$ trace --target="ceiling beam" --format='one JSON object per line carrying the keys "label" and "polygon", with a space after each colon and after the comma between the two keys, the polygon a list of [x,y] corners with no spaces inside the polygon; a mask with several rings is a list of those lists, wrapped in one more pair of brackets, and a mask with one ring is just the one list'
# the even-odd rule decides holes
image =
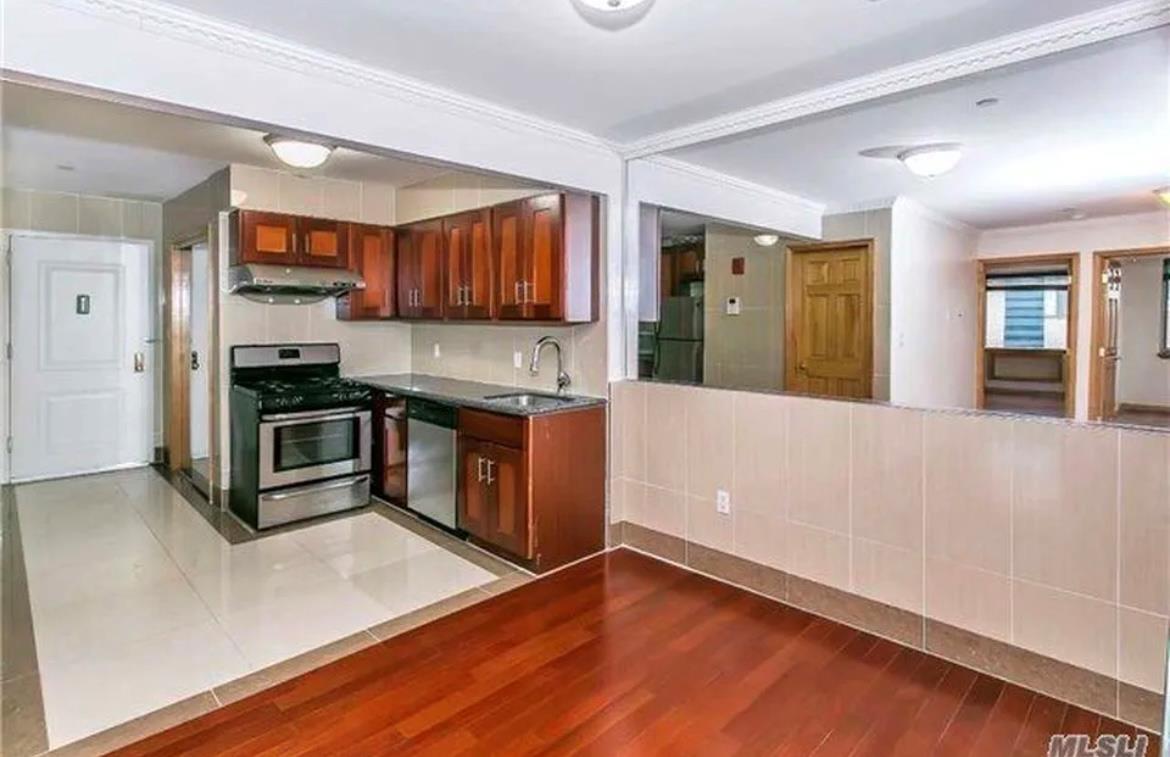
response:
{"label": "ceiling beam", "polygon": [[909,63],[669,130],[620,146],[619,151],[627,159],[649,156],[761,129],[813,115],[1065,51],[1170,24],[1170,0],[1130,0],[1116,5]]}

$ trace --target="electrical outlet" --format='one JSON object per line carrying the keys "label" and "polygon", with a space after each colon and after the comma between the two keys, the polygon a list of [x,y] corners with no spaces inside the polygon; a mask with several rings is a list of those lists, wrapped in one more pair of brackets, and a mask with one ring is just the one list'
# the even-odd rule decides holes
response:
{"label": "electrical outlet", "polygon": [[436,360],[441,358],[441,349],[440,344],[436,342],[433,345],[433,356]]}
{"label": "electrical outlet", "polygon": [[717,490],[716,497],[716,508],[718,513],[723,514],[731,514],[731,504],[729,491],[721,490]]}
{"label": "electrical outlet", "polygon": [[523,369],[523,352],[519,351],[514,351],[513,358],[513,364],[515,369]]}

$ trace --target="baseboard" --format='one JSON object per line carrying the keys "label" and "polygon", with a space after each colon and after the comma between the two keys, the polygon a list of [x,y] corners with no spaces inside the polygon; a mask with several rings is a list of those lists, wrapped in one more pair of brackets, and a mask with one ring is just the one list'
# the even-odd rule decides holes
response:
{"label": "baseboard", "polygon": [[1118,406],[1118,412],[1129,412],[1170,416],[1170,407],[1158,405],[1150,405],[1134,403],[1120,403]]}
{"label": "baseboard", "polygon": [[969,667],[1009,682],[1157,733],[1162,727],[1162,695],[1074,665],[908,611],[644,527],[627,521],[610,525],[611,548],[620,545],[800,609]]}

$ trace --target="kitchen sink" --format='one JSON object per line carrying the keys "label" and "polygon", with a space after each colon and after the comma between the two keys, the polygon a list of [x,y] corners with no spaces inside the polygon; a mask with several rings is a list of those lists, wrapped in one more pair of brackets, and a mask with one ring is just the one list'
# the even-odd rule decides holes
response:
{"label": "kitchen sink", "polygon": [[511,393],[505,394],[488,396],[483,399],[487,401],[519,408],[537,410],[557,408],[574,402],[574,398],[553,395],[534,393]]}

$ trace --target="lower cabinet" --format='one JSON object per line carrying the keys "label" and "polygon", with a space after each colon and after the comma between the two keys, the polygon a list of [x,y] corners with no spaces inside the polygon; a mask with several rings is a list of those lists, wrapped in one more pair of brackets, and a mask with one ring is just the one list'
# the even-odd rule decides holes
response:
{"label": "lower cabinet", "polygon": [[525,559],[532,558],[531,531],[530,527],[531,511],[525,479],[524,462],[521,450],[469,437],[462,437],[460,454],[462,471],[461,487],[463,492],[458,513],[461,527],[470,534],[512,555]]}
{"label": "lower cabinet", "polygon": [[462,408],[459,417],[459,484],[457,496],[457,523],[479,545],[504,555],[539,573],[603,550],[605,543],[605,409],[597,407],[521,418]]}

